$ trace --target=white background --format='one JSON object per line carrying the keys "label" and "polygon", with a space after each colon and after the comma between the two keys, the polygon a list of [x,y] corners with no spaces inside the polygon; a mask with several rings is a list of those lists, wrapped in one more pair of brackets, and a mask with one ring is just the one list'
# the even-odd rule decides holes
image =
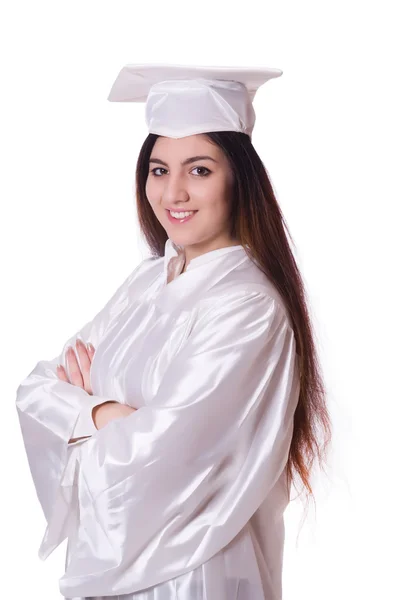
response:
{"label": "white background", "polygon": [[396,167],[396,35],[391,2],[313,1],[169,1],[14,1],[3,2],[0,10],[1,90],[1,239],[2,391],[1,511],[2,522],[1,595],[9,599],[52,600],[59,597],[58,579],[63,573],[65,545],[60,546],[43,564],[36,555],[44,530],[44,519],[31,481],[14,404],[16,388],[39,360],[55,357],[69,337],[96,314],[128,274],[149,253],[137,227],[133,190],[135,162],[146,133],[143,105],[107,102],[109,90],[121,67],[126,63],[165,62],[184,64],[281,67],[283,75],[260,88],[255,99],[256,123],[252,141],[266,166],[295,243],[297,259],[307,288],[334,428],[334,439],[326,474],[315,474],[313,484],[317,503],[305,517],[303,501],[295,500],[287,509],[283,600],[331,600],[397,598],[395,575],[396,545],[396,396],[396,245],[395,241]]}

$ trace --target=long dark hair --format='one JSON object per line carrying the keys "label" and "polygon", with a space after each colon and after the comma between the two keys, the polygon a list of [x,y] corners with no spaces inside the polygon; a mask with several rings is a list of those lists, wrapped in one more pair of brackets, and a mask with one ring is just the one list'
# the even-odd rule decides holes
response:
{"label": "long dark hair", "polygon": [[[247,247],[247,253],[274,284],[284,300],[293,324],[300,367],[300,395],[294,418],[294,431],[287,464],[287,483],[295,482],[294,471],[298,474],[309,496],[314,499],[313,490],[309,482],[314,460],[318,459],[319,465],[323,470],[328,446],[331,440],[331,420],[327,409],[325,389],[318,358],[304,285],[287,237],[292,239],[265,168],[248,135],[234,131],[205,133],[209,139],[223,150],[234,174],[234,191],[232,198],[230,236]],[[138,158],[136,170],[136,192],[138,217],[141,229],[153,255],[158,257],[163,256],[167,234],[155,215],[145,193],[146,182],[149,170],[149,158],[158,135],[149,134],[143,144]]]}

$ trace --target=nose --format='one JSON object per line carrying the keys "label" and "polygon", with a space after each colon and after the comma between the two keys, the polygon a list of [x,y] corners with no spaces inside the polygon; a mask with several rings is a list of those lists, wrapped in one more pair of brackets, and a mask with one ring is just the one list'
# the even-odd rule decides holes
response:
{"label": "nose", "polygon": [[189,195],[183,183],[183,178],[176,176],[168,175],[163,189],[162,198],[163,202],[168,206],[174,205],[179,202],[185,202],[189,199]]}

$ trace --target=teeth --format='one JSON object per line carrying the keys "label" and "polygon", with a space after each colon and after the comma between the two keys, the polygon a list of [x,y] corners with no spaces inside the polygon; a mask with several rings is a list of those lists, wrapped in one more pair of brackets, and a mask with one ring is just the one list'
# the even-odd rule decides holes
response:
{"label": "teeth", "polygon": [[181,219],[186,217],[194,213],[196,211],[182,212],[174,212],[170,211],[170,213],[174,218],[178,218]]}

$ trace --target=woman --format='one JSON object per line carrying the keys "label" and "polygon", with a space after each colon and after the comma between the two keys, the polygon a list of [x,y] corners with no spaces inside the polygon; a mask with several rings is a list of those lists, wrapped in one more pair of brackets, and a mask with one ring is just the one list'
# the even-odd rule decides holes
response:
{"label": "woman", "polygon": [[[285,233],[283,218],[265,169],[250,140],[254,120],[245,72],[226,81],[225,72],[186,71],[182,78],[179,66],[153,70],[131,65],[116,80],[116,99],[125,99],[123,82],[134,99],[142,96],[138,83],[131,82],[131,73],[147,76],[146,105],[149,134],[141,149],[136,168],[137,206],[140,226],[153,254],[136,267],[101,311],[66,343],[59,358],[40,362],[18,388],[17,407],[33,479],[48,524],[39,554],[44,560],[65,538],[69,538],[65,575],[60,579],[61,594],[72,599],[112,597],[128,600],[278,600],[282,599],[283,513],[290,499],[291,482],[296,473],[312,495],[309,477],[314,458],[321,460],[330,438],[330,425],[302,281]],[[318,443],[321,427],[326,439],[322,451]],[[254,71],[268,80],[271,69]],[[190,107],[183,115],[180,106]]]}

